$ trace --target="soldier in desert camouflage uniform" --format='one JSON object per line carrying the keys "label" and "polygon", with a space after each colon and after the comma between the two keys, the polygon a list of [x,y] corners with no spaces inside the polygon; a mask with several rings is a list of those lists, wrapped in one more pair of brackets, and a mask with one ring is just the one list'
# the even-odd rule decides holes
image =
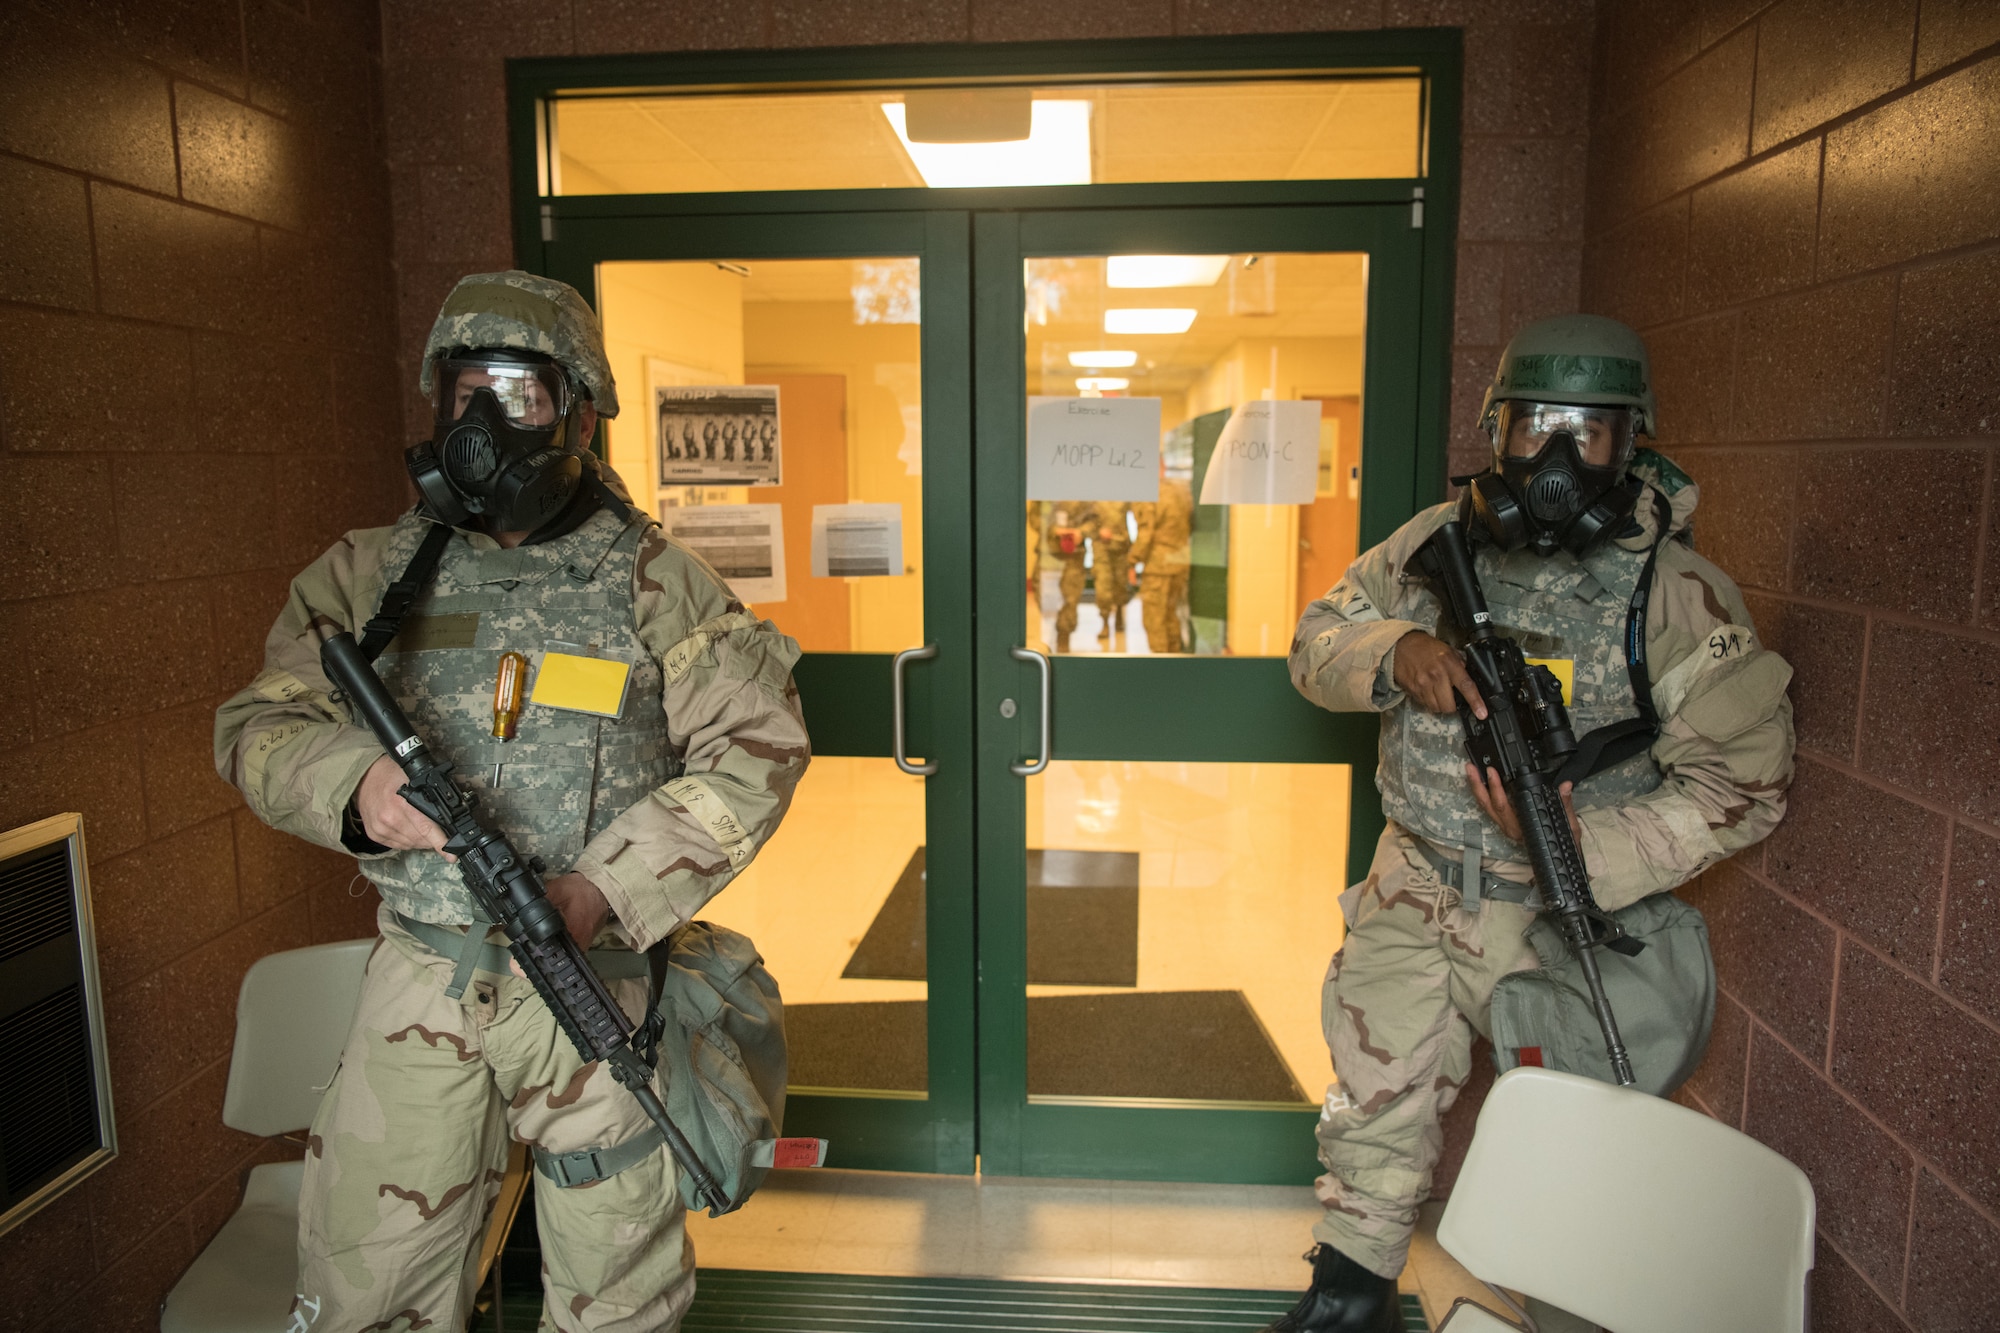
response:
{"label": "soldier in desert camouflage uniform", "polygon": [[1098,501],[1094,507],[1092,538],[1095,598],[1101,622],[1098,638],[1107,649],[1112,645],[1113,633],[1124,633],[1124,608],[1131,596],[1128,554],[1133,544],[1127,518],[1133,507],[1124,501]]}
{"label": "soldier in desert camouflage uniform", "polygon": [[[1485,781],[1467,762],[1457,700],[1482,708],[1431,587],[1411,565],[1414,550],[1461,507],[1435,505],[1356,560],[1335,588],[1304,612],[1289,659],[1295,687],[1322,708],[1383,714],[1378,783],[1388,821],[1367,877],[1340,898],[1349,932],[1324,981],[1323,1020],[1336,1074],[1317,1130],[1323,1164],[1312,1290],[1273,1329],[1291,1333],[1396,1330],[1395,1284],[1442,1145],[1439,1120],[1469,1076],[1472,1041],[1487,1031],[1495,984],[1507,974],[1543,965],[1524,934],[1534,918],[1519,825],[1497,780]],[[1736,585],[1688,544],[1697,486],[1657,454],[1631,455],[1631,435],[1655,433],[1645,348],[1635,333],[1613,321],[1573,315],[1526,326],[1504,353],[1481,419],[1494,436],[1494,468],[1473,483],[1521,498],[1512,550],[1501,536],[1475,546],[1475,565],[1498,628],[1516,638],[1530,657],[1571,662],[1569,701],[1578,735],[1636,712],[1623,646],[1630,598],[1657,542],[1645,641],[1660,729],[1651,746],[1575,786],[1573,821],[1598,903],[1610,912],[1667,891],[1768,834],[1782,816],[1794,748],[1785,661],[1761,645]],[[1569,505],[1544,505],[1542,497],[1568,486]],[[1602,535],[1586,541],[1581,527],[1601,520]]]}
{"label": "soldier in desert camouflage uniform", "polygon": [[1127,555],[1131,564],[1141,567],[1138,590],[1148,648],[1153,653],[1172,654],[1184,651],[1180,613],[1187,602],[1193,501],[1190,483],[1177,478],[1162,476],[1158,501],[1133,505],[1138,534]]}
{"label": "soldier in desert camouflage uniform", "polygon": [[1095,503],[1086,501],[1051,502],[1044,530],[1048,549],[1060,565],[1059,588],[1062,600],[1055,618],[1055,652],[1069,653],[1071,637],[1079,621],[1081,600],[1086,584],[1086,566],[1095,515]]}
{"label": "soldier in desert camouflage uniform", "polygon": [[[647,1004],[642,953],[690,920],[750,859],[778,825],[809,754],[792,676],[797,644],[743,607],[709,567],[628,507],[617,479],[584,454],[597,418],[618,408],[595,317],[572,288],[522,272],[468,276],[448,297],[426,347],[421,384],[438,409],[436,450],[411,450],[412,472],[427,500],[389,527],[351,532],[299,576],[267,641],[265,670],[217,714],[217,766],[269,825],[353,854],[382,895],[381,931],[340,1066],[312,1128],[301,1203],[299,1292],[291,1327],[347,1333],[464,1327],[478,1248],[512,1136],[535,1149],[538,1220],[545,1261],[544,1329],[652,1331],[675,1327],[694,1290],[673,1162],[635,1101],[600,1065],[583,1063],[529,983],[510,972],[441,847],[444,835],[396,795],[402,775],[368,730],[349,724],[318,664],[321,627],[361,631],[442,515],[450,525],[440,559],[377,668],[415,725],[521,853],[548,866],[547,892],[633,1019]],[[632,665],[622,704],[591,713],[528,704],[512,741],[495,739],[491,701],[499,657],[511,650],[538,664],[553,644]],[[598,1179],[554,1159],[599,1149]]]}

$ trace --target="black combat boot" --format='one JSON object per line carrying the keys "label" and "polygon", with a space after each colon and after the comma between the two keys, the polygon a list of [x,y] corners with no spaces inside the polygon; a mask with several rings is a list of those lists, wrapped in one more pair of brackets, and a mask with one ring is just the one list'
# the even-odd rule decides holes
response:
{"label": "black combat boot", "polygon": [[1312,1286],[1292,1309],[1265,1328],[1262,1333],[1403,1333],[1396,1279],[1380,1277],[1323,1242],[1305,1256],[1313,1265]]}

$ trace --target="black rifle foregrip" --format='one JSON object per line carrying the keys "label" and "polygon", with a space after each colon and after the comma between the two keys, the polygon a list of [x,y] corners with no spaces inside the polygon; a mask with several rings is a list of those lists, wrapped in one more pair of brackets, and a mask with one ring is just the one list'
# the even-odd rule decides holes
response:
{"label": "black rifle foregrip", "polygon": [[1545,781],[1514,784],[1512,793],[1523,830],[1524,841],[1547,907],[1559,913],[1591,904],[1588,877],[1557,787]]}

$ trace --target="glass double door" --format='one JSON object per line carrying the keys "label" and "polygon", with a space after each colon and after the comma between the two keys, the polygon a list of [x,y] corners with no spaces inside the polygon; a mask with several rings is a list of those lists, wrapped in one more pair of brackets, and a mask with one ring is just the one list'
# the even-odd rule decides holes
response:
{"label": "glass double door", "polygon": [[564,218],[543,268],[595,297],[626,410],[607,433],[609,460],[639,501],[805,650],[795,674],[815,754],[779,834],[703,915],[755,938],[785,993],[792,1066],[786,1132],[830,1138],[832,1165],[911,1170],[1295,1183],[1314,1172],[1311,1124],[1330,1071],[1319,1035],[1318,996],[1356,843],[1373,840],[1373,727],[1312,709],[1291,688],[1283,662],[1300,609],[1414,508],[1419,247],[1404,205],[1188,209],[1011,209]]}

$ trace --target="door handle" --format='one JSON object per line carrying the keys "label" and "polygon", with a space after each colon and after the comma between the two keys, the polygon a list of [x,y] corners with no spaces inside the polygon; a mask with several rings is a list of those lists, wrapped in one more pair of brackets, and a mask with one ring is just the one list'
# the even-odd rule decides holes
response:
{"label": "door handle", "polygon": [[1047,767],[1051,756],[1051,666],[1049,658],[1040,652],[1023,647],[1010,648],[1010,655],[1017,661],[1037,663],[1039,673],[1039,756],[1033,763],[1010,763],[1009,771],[1020,778],[1042,773]]}
{"label": "door handle", "polygon": [[898,652],[892,661],[892,696],[893,758],[900,770],[913,775],[926,776],[936,774],[938,766],[935,760],[921,764],[911,764],[906,755],[906,708],[905,667],[907,662],[914,660],[929,660],[938,656],[938,646],[934,643]]}

